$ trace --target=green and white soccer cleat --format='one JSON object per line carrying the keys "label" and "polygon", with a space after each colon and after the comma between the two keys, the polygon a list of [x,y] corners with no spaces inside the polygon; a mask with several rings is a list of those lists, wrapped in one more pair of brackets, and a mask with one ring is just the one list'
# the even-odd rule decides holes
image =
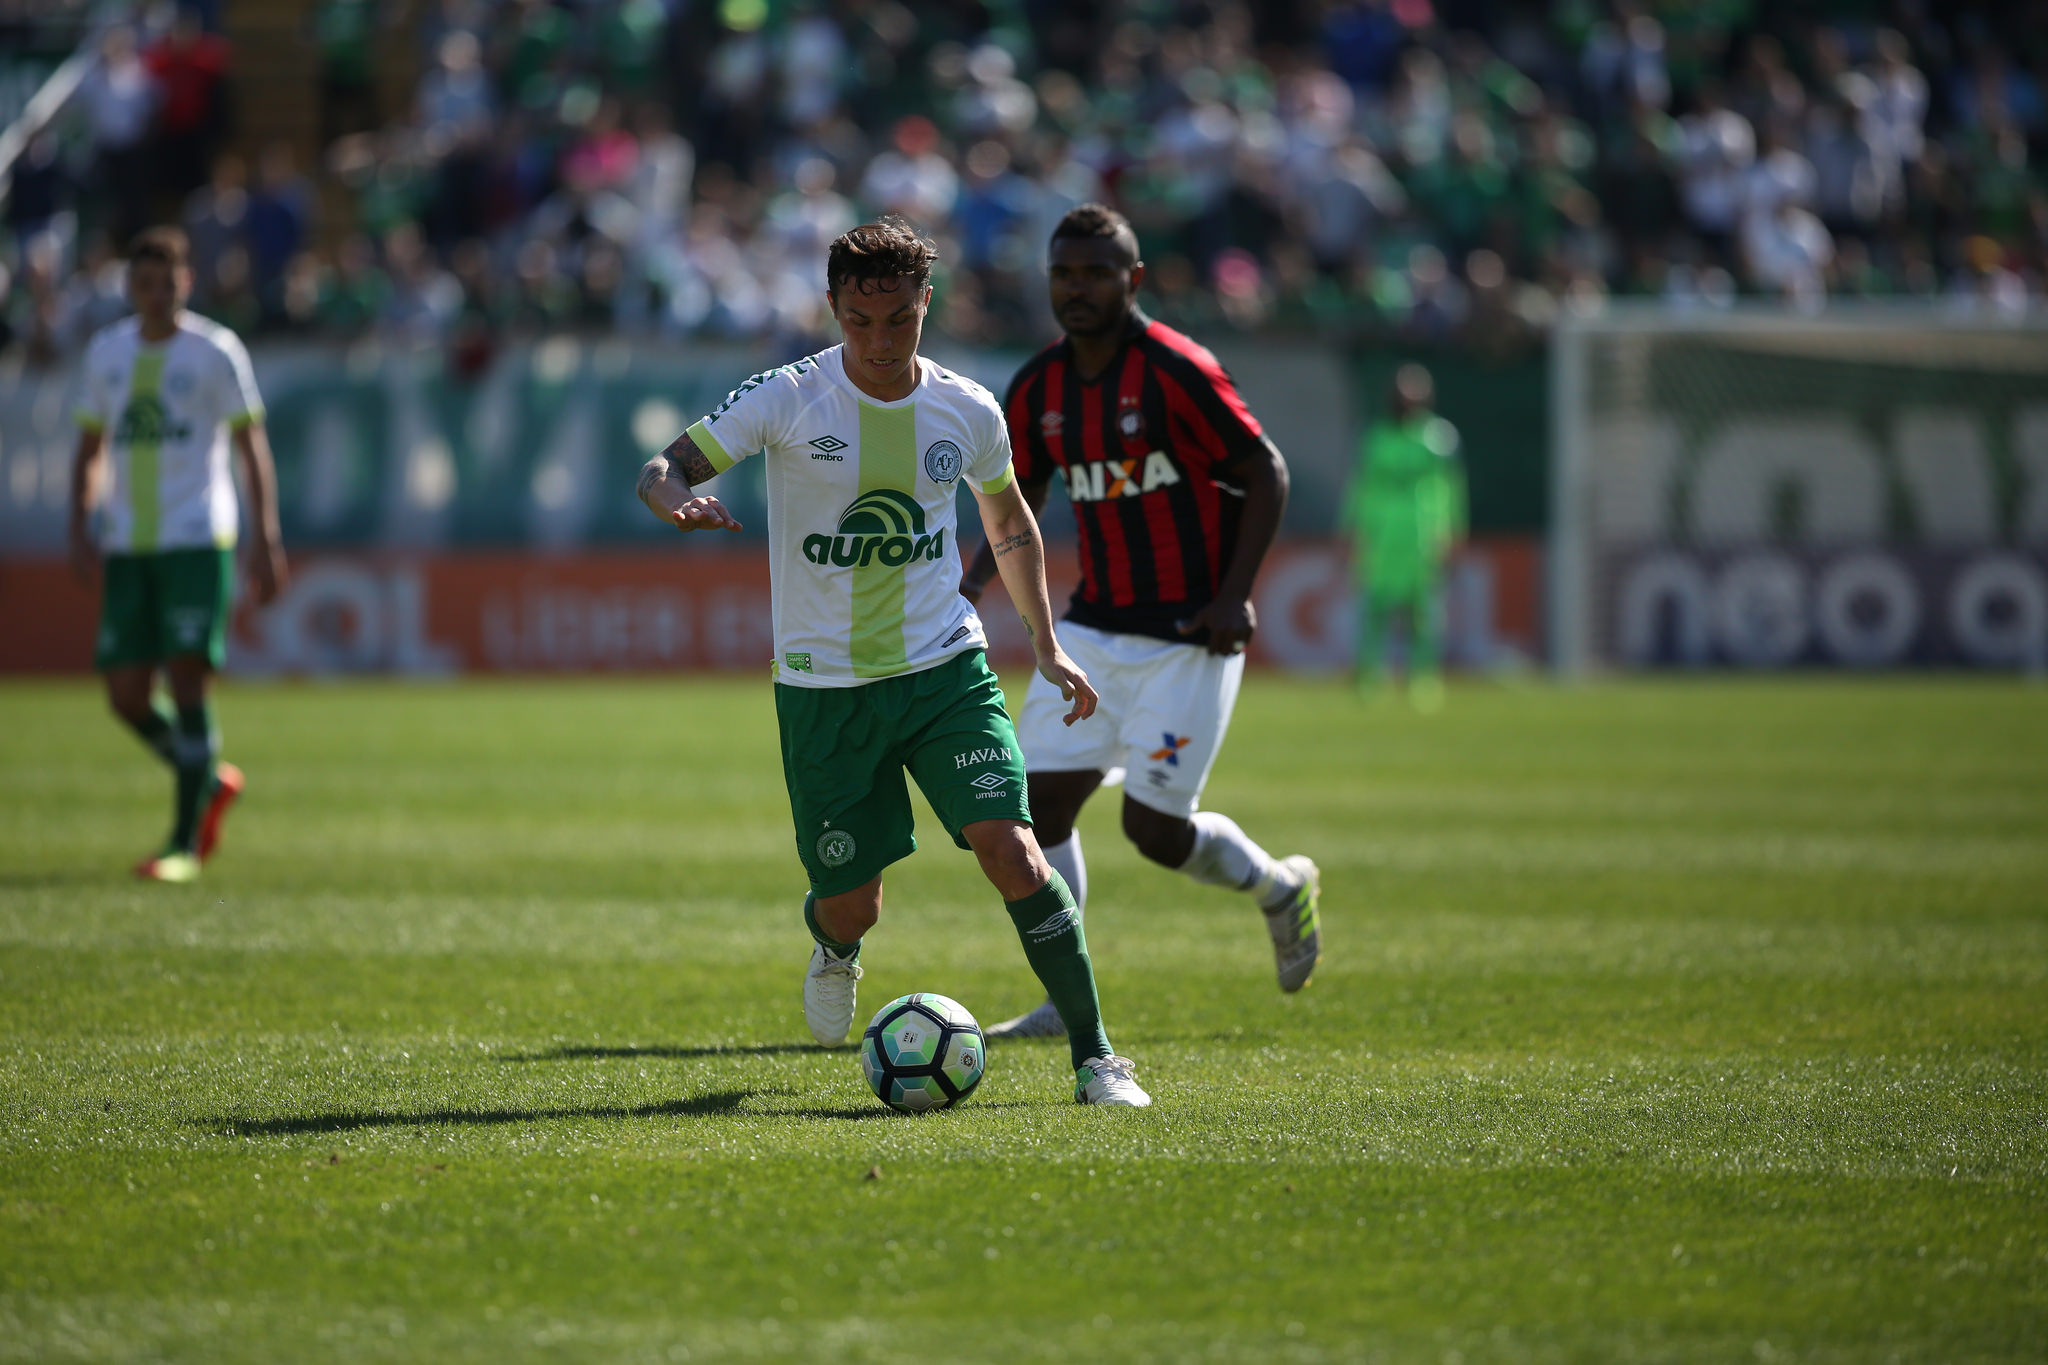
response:
{"label": "green and white soccer cleat", "polygon": [[858,982],[863,973],[857,958],[842,959],[826,951],[822,945],[815,945],[805,978],[803,997],[806,1022],[817,1042],[826,1047],[836,1047],[844,1043],[855,1017]]}
{"label": "green and white soccer cleat", "polygon": [[1128,1058],[1112,1055],[1093,1059],[1081,1065],[1076,1072],[1076,1103],[1112,1107],[1149,1107],[1153,1098],[1135,1082],[1135,1064]]}
{"label": "green and white soccer cleat", "polygon": [[991,1040],[1066,1037],[1067,1029],[1055,1005],[1048,999],[1038,1007],[1024,1014],[993,1026],[984,1031],[984,1038]]}
{"label": "green and white soccer cleat", "polygon": [[176,884],[190,883],[200,876],[200,861],[194,854],[173,848],[137,864],[133,870],[138,878]]}
{"label": "green and white soccer cleat", "polygon": [[1295,894],[1279,907],[1266,912],[1267,929],[1273,942],[1279,985],[1284,992],[1297,992],[1309,983],[1320,957],[1319,903],[1319,870],[1314,862],[1304,855],[1296,854],[1280,860],[1283,866],[1298,877],[1300,884]]}

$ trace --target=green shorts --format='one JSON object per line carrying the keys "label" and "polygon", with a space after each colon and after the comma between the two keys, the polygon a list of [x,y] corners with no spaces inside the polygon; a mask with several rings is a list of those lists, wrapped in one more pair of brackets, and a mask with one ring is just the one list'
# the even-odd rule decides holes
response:
{"label": "green shorts", "polygon": [[95,669],[102,671],[126,665],[155,664],[174,656],[201,655],[217,670],[223,663],[232,592],[234,560],[232,549],[203,547],[137,554],[109,554],[104,558],[102,606],[95,651]]}
{"label": "green shorts", "polygon": [[912,809],[903,773],[907,768],[958,846],[969,848],[961,830],[979,820],[1004,819],[1030,823],[1024,763],[1000,687],[981,650],[969,650],[929,669],[847,688],[775,687],[781,744],[798,850],[815,895],[828,897],[858,888],[916,849]]}

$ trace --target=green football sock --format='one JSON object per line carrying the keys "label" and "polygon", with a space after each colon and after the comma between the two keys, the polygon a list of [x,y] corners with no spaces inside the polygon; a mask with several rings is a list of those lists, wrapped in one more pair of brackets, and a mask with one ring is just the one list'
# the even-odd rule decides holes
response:
{"label": "green football sock", "polygon": [[171,846],[175,851],[194,852],[199,821],[212,790],[218,744],[210,704],[202,702],[199,706],[178,708],[172,748],[176,779],[176,804]]}
{"label": "green football sock", "polygon": [[861,946],[858,940],[850,944],[841,943],[827,934],[819,924],[815,911],[816,897],[807,893],[804,903],[803,915],[807,929],[816,942],[834,956],[846,960],[857,959]]}
{"label": "green football sock", "polygon": [[1367,689],[1377,684],[1383,675],[1385,666],[1384,654],[1388,631],[1389,608],[1383,603],[1374,599],[1362,588],[1357,620],[1358,624],[1356,682],[1360,688]]}
{"label": "green football sock", "polygon": [[1067,1027],[1073,1065],[1111,1054],[1112,1049],[1101,1021],[1098,997],[1079,912],[1069,888],[1057,870],[1052,870],[1047,884],[1024,898],[1005,902],[1029,962]]}
{"label": "green football sock", "polygon": [[147,748],[168,765],[175,766],[173,714],[161,700],[152,699],[150,710],[140,723],[123,716],[123,720]]}
{"label": "green football sock", "polygon": [[1410,652],[1412,661],[1411,674],[1417,677],[1433,678],[1440,674],[1443,619],[1443,611],[1440,589],[1433,583],[1425,583],[1410,612]]}

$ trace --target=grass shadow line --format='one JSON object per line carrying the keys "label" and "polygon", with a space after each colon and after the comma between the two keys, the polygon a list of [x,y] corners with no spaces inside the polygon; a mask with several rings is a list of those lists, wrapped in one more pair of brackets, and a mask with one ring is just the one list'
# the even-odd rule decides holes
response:
{"label": "grass shadow line", "polygon": [[[765,1111],[763,1117],[856,1121],[881,1118],[922,1117],[924,1115],[904,1115],[883,1106],[877,1101],[873,1106],[806,1106]],[[1033,1102],[1020,1100],[980,1102],[971,1099],[960,1106],[961,1111],[986,1109],[997,1110],[1021,1109],[1034,1107]]]}
{"label": "grass shadow line", "polygon": [[842,1052],[851,1050],[826,1048],[816,1044],[779,1043],[755,1045],[652,1046],[627,1045],[611,1046],[565,1046],[538,1053],[507,1054],[497,1059],[506,1062],[527,1062],[577,1060],[651,1058],[660,1059],[692,1059],[731,1056],[763,1056]]}
{"label": "grass shadow line", "polygon": [[16,871],[0,872],[0,889],[13,890],[27,890],[74,887],[94,884],[112,887],[132,885],[133,878],[118,877],[104,868],[68,868],[38,872]]}
{"label": "grass shadow line", "polygon": [[389,1113],[326,1113],[265,1119],[215,1118],[193,1120],[194,1124],[228,1136],[264,1137],[341,1132],[367,1128],[456,1125],[495,1125],[583,1118],[615,1118],[638,1119],[714,1116],[736,1112],[744,1101],[763,1091],[728,1090],[677,1100],[637,1106],[603,1106],[519,1109],[444,1109]]}

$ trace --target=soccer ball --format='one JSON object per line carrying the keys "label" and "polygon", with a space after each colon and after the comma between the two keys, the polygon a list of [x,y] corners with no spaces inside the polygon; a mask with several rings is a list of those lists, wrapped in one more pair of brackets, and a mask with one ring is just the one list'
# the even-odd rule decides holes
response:
{"label": "soccer ball", "polygon": [[917,1113],[952,1106],[971,1094],[983,1078],[987,1059],[980,1026],[964,1007],[944,995],[920,992],[896,998],[876,1013],[865,1030],[860,1049],[861,1068],[870,1087],[883,1102],[902,1112]]}

